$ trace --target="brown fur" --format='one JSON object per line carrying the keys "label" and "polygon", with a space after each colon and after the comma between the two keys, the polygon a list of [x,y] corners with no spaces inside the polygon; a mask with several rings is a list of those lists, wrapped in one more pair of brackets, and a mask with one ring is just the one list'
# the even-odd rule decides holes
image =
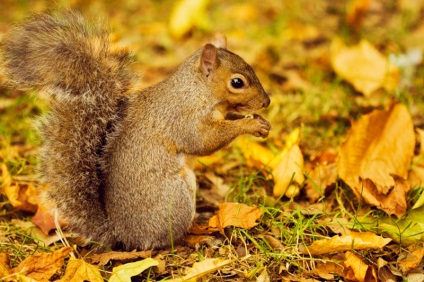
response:
{"label": "brown fur", "polygon": [[[107,31],[100,25],[88,27],[81,15],[71,12],[38,15],[10,31],[4,38],[1,49],[2,69],[11,84],[24,89],[34,88],[51,95],[52,110],[43,120],[40,126],[44,141],[41,154],[41,169],[45,182],[50,184],[45,196],[69,222],[71,228],[86,238],[98,241],[112,247],[119,243],[126,249],[147,249],[163,247],[182,236],[190,225],[195,213],[195,178],[192,167],[193,158],[211,153],[226,145],[241,134],[251,134],[264,137],[268,135],[270,123],[261,117],[247,118],[232,112],[256,110],[269,105],[269,99],[251,67],[238,56],[222,48],[208,44],[185,61],[167,80],[133,95],[126,95],[134,78],[128,67],[130,62],[128,53],[124,50],[110,50]],[[241,89],[233,89],[229,80],[235,75],[244,79],[246,85]]]}

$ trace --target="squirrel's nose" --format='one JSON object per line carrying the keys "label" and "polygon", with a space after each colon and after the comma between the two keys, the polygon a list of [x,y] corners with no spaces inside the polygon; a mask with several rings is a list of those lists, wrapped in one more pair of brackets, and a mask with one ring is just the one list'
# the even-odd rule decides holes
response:
{"label": "squirrel's nose", "polygon": [[262,106],[265,108],[269,106],[270,102],[270,99],[268,95],[266,96],[266,100],[264,101]]}

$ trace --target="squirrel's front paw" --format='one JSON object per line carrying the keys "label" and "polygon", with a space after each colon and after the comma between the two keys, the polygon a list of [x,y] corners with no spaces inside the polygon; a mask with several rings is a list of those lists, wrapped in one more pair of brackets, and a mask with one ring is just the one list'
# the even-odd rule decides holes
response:
{"label": "squirrel's front paw", "polygon": [[271,128],[271,126],[270,122],[261,116],[256,114],[253,115],[249,115],[244,118],[251,120],[250,125],[251,130],[252,128],[251,134],[257,137],[259,137],[266,138],[268,135]]}

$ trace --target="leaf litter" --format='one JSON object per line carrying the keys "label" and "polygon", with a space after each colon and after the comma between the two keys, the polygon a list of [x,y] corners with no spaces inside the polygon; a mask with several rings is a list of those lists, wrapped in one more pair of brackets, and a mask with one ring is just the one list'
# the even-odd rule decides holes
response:
{"label": "leaf litter", "polygon": [[[142,252],[109,252],[92,255],[90,245],[85,245],[70,234],[65,235],[73,247],[64,247],[53,230],[53,219],[43,214],[46,209],[39,201],[38,192],[42,187],[34,176],[35,158],[38,145],[28,124],[44,106],[38,101],[19,100],[24,94],[7,90],[0,85],[0,101],[7,101],[0,109],[0,149],[2,208],[0,231],[0,276],[6,281],[20,280],[101,281],[106,278],[119,281],[176,279],[173,281],[236,281],[245,280],[268,281],[398,281],[403,278],[409,281],[423,281],[424,204],[424,139],[422,114],[424,107],[422,75],[423,23],[419,16],[424,8],[423,4],[406,0],[394,5],[389,1],[355,0],[330,4],[321,0],[313,3],[303,0],[297,2],[264,0],[260,8],[251,1],[240,4],[217,3],[212,1],[179,1],[174,4],[147,2],[143,4],[125,2],[111,14],[109,8],[99,1],[98,6],[116,29],[112,39],[128,42],[143,62],[134,69],[144,71],[143,87],[164,78],[186,56],[206,42],[215,31],[226,31],[231,49],[242,55],[254,68],[268,92],[272,92],[272,104],[264,113],[271,121],[274,128],[266,142],[244,136],[214,155],[200,158],[196,165],[199,183],[196,220],[183,243],[179,242],[171,249]],[[7,3],[10,9],[0,11],[0,36],[12,24],[11,14],[26,14],[28,8],[16,3]],[[71,5],[91,15],[90,5],[75,0]],[[126,26],[129,11],[141,14]],[[39,11],[50,7],[40,0]],[[33,223],[23,221],[29,216]]]}

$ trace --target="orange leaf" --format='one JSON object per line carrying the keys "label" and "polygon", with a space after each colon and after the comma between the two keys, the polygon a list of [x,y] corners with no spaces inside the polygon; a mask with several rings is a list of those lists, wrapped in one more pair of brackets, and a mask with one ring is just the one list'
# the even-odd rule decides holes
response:
{"label": "orange leaf", "polygon": [[384,237],[378,236],[371,232],[352,232],[345,235],[339,236],[335,236],[330,239],[326,239],[318,240],[313,243],[306,249],[300,251],[304,254],[318,255],[349,250],[353,249],[357,250],[366,249],[372,249],[381,248],[387,244],[392,240]]}
{"label": "orange leaf", "polygon": [[[387,110],[376,110],[369,114],[364,116],[356,122],[353,122],[352,127],[345,142],[341,144],[338,166],[338,171],[339,175],[354,191],[359,198],[363,192],[363,184],[361,180],[370,179],[377,190],[371,193],[377,193],[386,198],[395,185],[395,181],[391,175],[395,175],[400,177],[406,179],[408,175],[408,168],[412,160],[415,144],[415,136],[411,117],[405,106],[400,104],[394,104]],[[394,209],[391,207],[385,207],[382,202],[379,208]],[[397,216],[403,212],[396,212]],[[364,197],[365,201],[369,200]]]}
{"label": "orange leaf", "polygon": [[399,267],[403,274],[406,274],[410,272],[417,267],[418,267],[423,259],[424,253],[423,243],[422,242],[410,246],[408,249],[411,252],[406,254],[406,257],[403,258],[398,261]]}
{"label": "orange leaf", "polygon": [[331,61],[334,71],[341,77],[353,85],[356,90],[368,96],[376,90],[380,88],[384,88],[389,91],[394,89],[399,84],[399,71],[397,67],[390,63],[386,57],[381,54],[378,50],[367,41],[363,39],[357,46],[348,47],[343,44],[340,39],[335,39],[331,44]]}
{"label": "orange leaf", "polygon": [[0,277],[5,277],[13,273],[10,267],[10,258],[9,254],[5,253],[0,253]]}
{"label": "orange leaf", "polygon": [[262,214],[261,210],[255,207],[250,207],[244,204],[227,202],[226,203],[220,204],[218,214],[214,216],[209,219],[209,226],[213,228],[218,228],[223,235],[224,233],[223,229],[226,227],[232,226],[244,228],[249,229],[257,225],[256,220],[260,218]]}
{"label": "orange leaf", "polygon": [[357,256],[353,253],[349,251],[345,252],[346,260],[344,261],[345,271],[344,277],[349,281],[368,282],[378,282],[375,270],[372,266],[367,265]]}
{"label": "orange leaf", "polygon": [[49,280],[57,271],[61,269],[64,263],[64,258],[71,253],[73,249],[70,247],[64,247],[52,253],[41,253],[30,256],[20,263],[17,267],[13,269],[14,272],[18,272],[21,274],[33,279],[37,281],[42,281]]}

